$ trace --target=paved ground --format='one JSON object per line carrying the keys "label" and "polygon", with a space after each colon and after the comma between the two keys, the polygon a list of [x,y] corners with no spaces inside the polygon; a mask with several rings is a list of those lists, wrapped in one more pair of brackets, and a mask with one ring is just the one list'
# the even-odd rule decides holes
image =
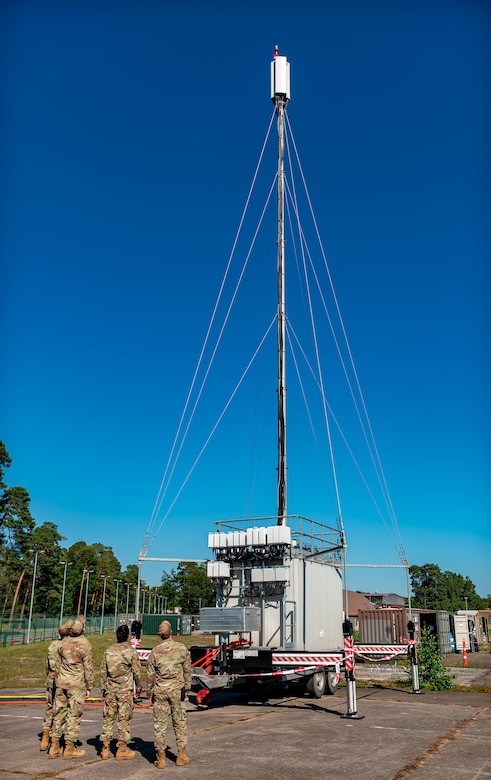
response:
{"label": "paved ground", "polygon": [[[227,778],[235,780],[277,780],[331,778],[357,780],[447,780],[456,776],[460,780],[485,780],[491,776],[491,695],[457,692],[436,692],[414,695],[405,690],[379,688],[357,688],[357,711],[364,719],[342,719],[347,710],[344,687],[334,696],[317,700],[294,695],[289,691],[277,689],[265,700],[247,700],[234,694],[215,693],[212,705],[206,709],[197,708],[192,695],[188,705],[189,753],[193,763],[181,769],[175,766],[175,743],[170,729],[167,769],[158,771],[154,766],[152,710],[145,707],[135,710],[132,730],[137,757],[132,761],[101,761],[97,755],[102,713],[99,706],[86,706],[80,737],[88,756],[78,761],[50,760],[38,748],[44,706],[40,703],[6,703],[0,707],[0,780],[32,780],[49,777],[76,780],[136,778],[155,778],[165,770],[165,776],[204,780]],[[22,692],[3,690],[2,697]]]}
{"label": "paved ground", "polygon": [[[453,653],[445,656],[444,662],[451,674],[455,675],[455,681],[456,686],[475,687],[485,687],[491,690],[491,652],[487,650],[468,655],[468,668],[462,668],[462,655]],[[357,679],[361,681],[397,681],[405,678],[409,679],[410,669],[399,666],[395,663],[380,664],[362,663],[358,662],[356,666]]]}

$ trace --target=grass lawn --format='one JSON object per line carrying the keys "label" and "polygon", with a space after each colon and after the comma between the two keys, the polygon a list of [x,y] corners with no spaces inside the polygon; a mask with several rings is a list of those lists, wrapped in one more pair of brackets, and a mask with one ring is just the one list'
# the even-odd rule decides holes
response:
{"label": "grass lawn", "polygon": [[[50,640],[24,645],[18,645],[0,648],[0,689],[31,688],[45,687],[45,665],[47,650]],[[116,642],[115,633],[109,632],[102,635],[96,634],[87,636],[93,648],[95,678],[94,687],[99,687],[99,671],[102,658],[105,649]],[[214,636],[204,635],[174,637],[175,641],[180,641],[188,647],[192,645],[203,645],[214,644]],[[153,648],[162,640],[157,636],[147,636],[143,635],[141,642],[143,648]]]}

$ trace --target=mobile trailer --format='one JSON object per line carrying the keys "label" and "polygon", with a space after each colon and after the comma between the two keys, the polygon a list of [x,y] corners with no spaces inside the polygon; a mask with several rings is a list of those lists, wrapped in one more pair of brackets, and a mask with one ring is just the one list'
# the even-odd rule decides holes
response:
{"label": "mobile trailer", "polygon": [[302,683],[311,694],[318,697],[335,691],[344,665],[343,646],[343,597],[341,576],[343,540],[341,531],[303,517],[288,516],[282,526],[270,524],[276,517],[216,522],[217,531],[209,534],[208,543],[216,558],[208,564],[208,575],[215,585],[217,606],[200,610],[200,630],[216,634],[216,646],[191,648],[194,676],[206,690],[223,688],[244,690],[276,679],[285,682],[296,681]]}

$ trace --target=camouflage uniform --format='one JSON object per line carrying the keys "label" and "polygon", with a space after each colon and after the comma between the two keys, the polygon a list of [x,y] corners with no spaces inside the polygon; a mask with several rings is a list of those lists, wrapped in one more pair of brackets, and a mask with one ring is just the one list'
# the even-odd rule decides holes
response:
{"label": "camouflage uniform", "polygon": [[183,644],[168,638],[152,650],[148,659],[146,672],[148,697],[153,701],[155,744],[156,751],[165,751],[166,743],[166,732],[169,712],[170,712],[178,749],[186,748],[187,742],[186,713],[184,704],[181,700],[181,689],[191,690],[191,663],[189,653]]}
{"label": "camouflage uniform", "polygon": [[112,736],[114,724],[117,719],[118,740],[128,742],[130,738],[130,723],[133,713],[133,680],[138,690],[141,684],[141,667],[136,650],[130,647],[127,642],[121,642],[113,645],[106,650],[102,660],[100,672],[100,688],[104,692],[103,727],[100,737],[101,743],[109,742]]}
{"label": "camouflage uniform", "polygon": [[56,687],[55,677],[59,668],[60,658],[58,652],[61,642],[61,637],[51,642],[48,648],[46,662],[46,707],[43,725],[43,731],[51,729],[54,707],[54,702]]}
{"label": "camouflage uniform", "polygon": [[77,742],[80,726],[80,722],[84,711],[86,690],[90,690],[93,685],[94,677],[92,647],[84,635],[72,635],[63,639],[59,645],[58,652],[60,659],[60,665],[56,680],[56,689],[51,736],[59,739],[62,735],[65,723],[66,727],[65,740],[72,742]]}

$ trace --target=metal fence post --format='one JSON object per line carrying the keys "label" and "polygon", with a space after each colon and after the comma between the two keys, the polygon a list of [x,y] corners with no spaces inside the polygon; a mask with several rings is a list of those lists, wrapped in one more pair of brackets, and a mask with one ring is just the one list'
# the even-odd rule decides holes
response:
{"label": "metal fence post", "polygon": [[344,660],[347,695],[347,713],[342,715],[341,718],[358,719],[363,719],[365,716],[357,714],[355,671],[354,641],[353,636],[353,627],[351,621],[345,620],[343,623],[344,647]]}
{"label": "metal fence post", "polygon": [[409,638],[408,647],[408,652],[411,664],[411,671],[412,693],[416,694],[421,693],[419,683],[419,677],[416,646],[415,633],[415,626],[414,622],[410,620],[407,625]]}

